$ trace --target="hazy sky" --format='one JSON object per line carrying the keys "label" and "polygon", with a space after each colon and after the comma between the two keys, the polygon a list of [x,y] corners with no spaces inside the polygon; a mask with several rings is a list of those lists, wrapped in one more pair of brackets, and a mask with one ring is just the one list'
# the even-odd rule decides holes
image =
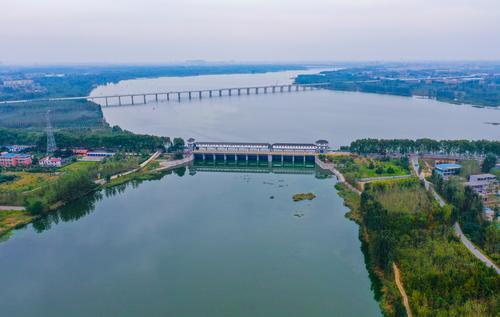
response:
{"label": "hazy sky", "polygon": [[500,0],[176,0],[0,0],[0,60],[4,63],[56,63],[87,62],[116,63],[141,62],[152,63],[182,61],[192,59],[203,59],[211,61],[318,61],[363,60],[500,60]]}

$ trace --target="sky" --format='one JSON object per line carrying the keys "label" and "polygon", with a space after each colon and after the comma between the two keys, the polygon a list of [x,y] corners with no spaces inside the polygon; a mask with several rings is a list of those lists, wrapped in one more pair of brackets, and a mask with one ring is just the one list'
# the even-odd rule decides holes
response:
{"label": "sky", "polygon": [[500,60],[500,0],[195,0],[0,0],[0,62],[4,64],[105,63],[174,63],[189,60],[260,62],[349,61]]}

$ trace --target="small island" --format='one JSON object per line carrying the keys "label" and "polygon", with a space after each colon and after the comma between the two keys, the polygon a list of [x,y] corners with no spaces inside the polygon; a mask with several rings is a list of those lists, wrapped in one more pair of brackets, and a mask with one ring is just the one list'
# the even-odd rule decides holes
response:
{"label": "small island", "polygon": [[296,202],[304,200],[312,200],[317,197],[316,196],[316,195],[312,193],[299,193],[292,196],[294,202]]}

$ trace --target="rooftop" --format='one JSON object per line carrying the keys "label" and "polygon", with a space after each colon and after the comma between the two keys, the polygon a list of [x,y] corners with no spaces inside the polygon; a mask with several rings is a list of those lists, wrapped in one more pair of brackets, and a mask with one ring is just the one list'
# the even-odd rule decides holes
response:
{"label": "rooftop", "polygon": [[299,146],[303,147],[305,146],[309,147],[313,147],[317,146],[315,144],[299,143],[275,143],[271,145],[274,146]]}
{"label": "rooftop", "polygon": [[320,139],[321,140],[317,140],[316,143],[317,144],[326,144],[330,143],[326,140]]}
{"label": "rooftop", "polygon": [[441,164],[436,164],[436,168],[442,170],[456,169],[460,169],[461,167],[461,165],[460,164],[450,163],[445,163]]}
{"label": "rooftop", "polygon": [[257,143],[239,142],[196,142],[196,145],[222,145],[237,146],[235,145],[242,146],[270,146],[270,144],[268,143]]}
{"label": "rooftop", "polygon": [[5,158],[27,158],[32,156],[26,154],[12,153],[4,153],[6,154],[1,154],[0,157]]}
{"label": "rooftop", "polygon": [[469,177],[482,178],[496,178],[496,176],[492,174],[488,173],[484,173],[486,174],[474,174],[469,176]]}

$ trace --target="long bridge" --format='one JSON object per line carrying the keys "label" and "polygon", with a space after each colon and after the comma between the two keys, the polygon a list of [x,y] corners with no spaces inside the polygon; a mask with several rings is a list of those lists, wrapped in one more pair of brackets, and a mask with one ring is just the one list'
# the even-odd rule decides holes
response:
{"label": "long bridge", "polygon": [[169,101],[174,100],[179,102],[184,99],[199,99],[225,96],[259,94],[292,92],[309,90],[320,89],[329,85],[329,83],[317,83],[313,84],[286,84],[258,86],[236,87],[210,89],[177,91],[157,92],[130,94],[102,95],[96,95],[72,97],[59,97],[17,100],[7,101],[0,101],[0,104],[18,104],[34,102],[51,102],[77,100],[87,100],[101,104],[103,106],[120,106],[144,104],[151,102]]}

